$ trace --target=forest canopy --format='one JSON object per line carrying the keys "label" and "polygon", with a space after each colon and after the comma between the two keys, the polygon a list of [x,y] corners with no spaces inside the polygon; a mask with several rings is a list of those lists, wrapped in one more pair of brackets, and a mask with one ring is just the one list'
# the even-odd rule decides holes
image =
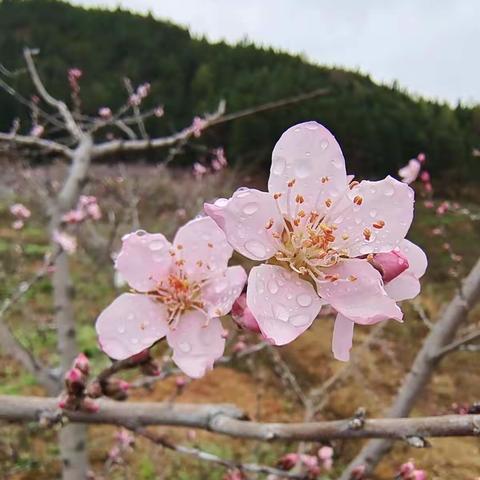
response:
{"label": "forest canopy", "polygon": [[[328,68],[310,63],[304,58],[256,46],[247,41],[232,46],[222,42],[213,44],[203,39],[193,38],[186,29],[153,17],[136,15],[121,9],[113,11],[94,9],[86,10],[55,0],[2,0],[0,6],[0,62],[3,67],[0,75],[27,97],[33,92],[27,75],[22,73],[23,64],[22,51],[24,46],[39,48],[38,67],[49,88],[57,96],[69,99],[68,68],[77,67],[85,72],[80,82],[83,112],[95,115],[100,106],[118,107],[124,103],[126,94],[122,80],[126,75],[136,84],[151,82],[152,88],[149,100],[153,106],[159,103],[165,106],[166,116],[149,126],[152,133],[169,132],[189,123],[194,116],[213,110],[222,98],[226,99],[228,111],[234,111],[324,87],[329,90],[327,95],[292,106],[229,123],[218,127],[208,134],[209,144],[225,146],[230,161],[267,168],[273,143],[288,126],[300,121],[314,119],[326,125],[340,141],[352,173],[377,177],[394,172],[410,158],[423,151],[427,154],[430,169],[435,176],[461,182],[480,179],[480,161],[471,154],[480,144],[480,107],[451,106],[411,96],[396,85],[378,85],[365,75],[336,68]],[[8,130],[14,117],[26,118],[26,114],[10,96],[0,91],[0,130]]]}

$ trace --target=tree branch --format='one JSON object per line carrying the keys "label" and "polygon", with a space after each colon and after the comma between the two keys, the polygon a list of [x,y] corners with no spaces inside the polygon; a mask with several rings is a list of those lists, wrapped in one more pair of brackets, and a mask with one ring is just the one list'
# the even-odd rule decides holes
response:
{"label": "tree branch", "polygon": [[[109,400],[99,399],[99,410],[96,414],[78,411],[61,411],[72,422],[77,423],[121,425],[133,430],[154,425],[196,428],[232,437],[268,441],[318,441],[328,439],[379,438],[398,439],[407,439],[411,437],[435,437],[476,436],[480,434],[480,415],[450,415],[431,417],[366,419],[360,429],[351,423],[351,419],[303,423],[262,423],[249,421],[244,413],[234,405],[222,404],[204,404],[133,402],[120,403]],[[35,421],[41,418],[52,418],[58,415],[58,399],[22,396],[0,396],[0,420],[19,422]]]}
{"label": "tree branch", "polygon": [[72,158],[72,150],[65,146],[61,144],[51,140],[43,139],[36,137],[28,135],[9,134],[0,132],[0,142],[6,142],[15,144],[15,145],[35,147],[54,153],[57,153],[68,158]]}
{"label": "tree branch", "polygon": [[248,463],[242,463],[228,460],[213,454],[196,448],[179,445],[173,443],[164,436],[158,435],[151,431],[144,428],[132,430],[137,434],[147,439],[153,443],[160,446],[178,453],[191,456],[200,460],[214,463],[233,470],[238,469],[238,470],[260,474],[274,475],[276,478],[279,477],[303,480],[307,479],[306,475],[297,474],[263,465]]}
{"label": "tree branch", "polygon": [[46,103],[57,109],[64,121],[66,129],[70,132],[75,139],[80,140],[84,135],[67,106],[64,102],[56,99],[48,93],[39,75],[33,60],[33,51],[28,48],[24,48],[24,56],[30,76],[39,94]]}

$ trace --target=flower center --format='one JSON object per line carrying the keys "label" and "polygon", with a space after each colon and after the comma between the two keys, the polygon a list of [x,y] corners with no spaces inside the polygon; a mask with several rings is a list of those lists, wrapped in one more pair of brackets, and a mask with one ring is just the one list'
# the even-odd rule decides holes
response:
{"label": "flower center", "polygon": [[201,300],[201,287],[200,283],[188,279],[181,269],[177,274],[169,274],[167,281],[161,281],[153,291],[148,292],[148,294],[167,308],[168,314],[168,322],[172,329],[176,327],[181,316],[185,311],[194,309],[203,310],[204,304]]}
{"label": "flower center", "polygon": [[316,279],[325,277],[325,274],[318,269],[331,266],[338,262],[339,253],[331,246],[335,239],[334,233],[335,227],[326,224],[317,212],[311,212],[307,217],[300,211],[293,221],[288,219],[284,218],[284,228],[281,234],[272,234],[279,240],[279,249],[274,258],[281,263],[286,263],[289,268],[298,273]]}

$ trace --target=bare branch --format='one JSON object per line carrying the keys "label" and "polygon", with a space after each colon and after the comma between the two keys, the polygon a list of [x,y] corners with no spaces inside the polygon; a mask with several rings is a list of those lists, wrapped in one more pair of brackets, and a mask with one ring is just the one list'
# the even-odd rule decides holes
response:
{"label": "bare branch", "polygon": [[[151,139],[133,140],[113,140],[94,147],[93,152],[93,157],[96,158],[121,152],[132,152],[167,147],[175,144],[194,135],[193,129],[189,126],[170,136]],[[202,130],[209,128],[215,120],[217,120],[224,114],[225,108],[225,102],[221,101],[215,112],[204,117],[205,123]]]}
{"label": "bare branch", "polygon": [[[235,406],[226,404],[202,404],[133,402],[121,403],[102,399],[98,401],[99,411],[95,413],[76,411],[62,411],[71,422],[77,423],[118,425],[133,429],[157,425],[196,428],[232,437],[268,441],[319,441],[329,439],[383,438],[404,440],[410,437],[434,437],[477,436],[480,432],[480,415],[449,415],[433,417],[366,419],[361,428],[355,428],[350,419],[331,421],[300,423],[265,423],[248,421],[244,413]],[[21,396],[0,396],[0,419],[15,422],[35,421],[43,417],[52,418],[57,410],[57,398],[45,398]]]}
{"label": "bare branch", "polygon": [[458,349],[464,345],[480,338],[480,329],[477,329],[455,340],[437,352],[437,356],[440,358]]}
{"label": "bare branch", "polygon": [[17,146],[23,146],[36,147],[53,153],[57,153],[68,158],[72,158],[72,150],[65,146],[61,144],[51,140],[43,139],[29,135],[23,135],[13,134],[15,135],[0,132],[0,142],[6,142],[14,144]]}
{"label": "bare branch", "polygon": [[268,466],[249,463],[241,463],[225,459],[211,453],[195,448],[175,444],[163,436],[156,434],[149,430],[142,428],[133,430],[137,434],[149,440],[153,443],[160,446],[178,453],[191,456],[200,460],[217,464],[232,470],[237,469],[241,471],[250,472],[258,474],[267,474],[279,477],[303,480],[307,479],[306,475],[297,474],[274,468]]}
{"label": "bare branch", "polygon": [[33,60],[33,51],[28,48],[24,48],[24,56],[30,76],[39,94],[46,103],[57,109],[65,122],[65,126],[75,139],[80,140],[84,135],[67,106],[64,102],[56,99],[48,93],[39,75]]}

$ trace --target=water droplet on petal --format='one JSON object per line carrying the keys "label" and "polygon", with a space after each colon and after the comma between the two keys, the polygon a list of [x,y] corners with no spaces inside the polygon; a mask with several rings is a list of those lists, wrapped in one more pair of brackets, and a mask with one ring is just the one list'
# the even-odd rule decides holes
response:
{"label": "water droplet on petal", "polygon": [[258,204],[254,202],[250,203],[247,203],[243,208],[243,213],[247,215],[253,215],[258,209]]}
{"label": "water droplet on petal", "polygon": [[192,348],[190,344],[187,342],[182,342],[179,344],[179,348],[182,352],[186,353],[190,352]]}
{"label": "water droplet on petal", "polygon": [[220,198],[216,200],[214,204],[219,207],[223,207],[227,205],[228,201],[228,199],[224,198]]}
{"label": "water droplet on petal", "polygon": [[338,157],[336,157],[332,159],[331,162],[334,167],[339,169],[342,168],[342,167],[344,163],[343,159]]}
{"label": "water droplet on petal", "polygon": [[311,161],[307,159],[303,159],[301,160],[297,160],[295,163],[295,173],[298,178],[302,179],[308,177],[311,173],[312,170]]}
{"label": "water droplet on petal", "polygon": [[269,290],[271,294],[275,294],[278,292],[279,288],[278,284],[277,283],[274,279],[271,279],[268,283],[268,290]]}
{"label": "water droplet on petal", "polygon": [[284,172],[286,164],[286,162],[285,158],[278,156],[279,157],[274,157],[272,160],[272,172],[276,175],[280,175]]}
{"label": "water droplet on petal", "polygon": [[328,140],[324,139],[323,141],[322,139],[322,143],[321,141],[320,147],[322,150],[326,150],[328,148],[329,144]]}
{"label": "water droplet on petal", "polygon": [[394,187],[389,182],[384,188],[384,195],[389,197],[393,195],[395,191]]}
{"label": "water droplet on petal", "polygon": [[138,340],[139,342],[138,338],[132,338],[131,343],[134,344],[138,344]]}
{"label": "water droplet on petal", "polygon": [[153,240],[149,245],[149,249],[152,251],[158,251],[162,250],[165,246],[165,243],[161,240]]}
{"label": "water droplet on petal", "polygon": [[371,210],[369,213],[370,217],[372,218],[376,217],[377,213],[377,211],[375,210]]}
{"label": "water droplet on petal", "polygon": [[128,313],[127,320],[131,321],[135,319],[135,315],[132,313],[130,313],[129,315]]}
{"label": "water droplet on petal", "polygon": [[305,307],[306,307],[310,306],[312,302],[312,298],[311,295],[307,294],[300,294],[297,298],[297,302],[300,306]]}
{"label": "water droplet on petal", "polygon": [[277,304],[273,307],[274,314],[276,319],[282,321],[282,322],[286,322],[288,321],[290,316],[288,311],[283,305]]}
{"label": "water droplet on petal", "polygon": [[220,293],[225,290],[225,289],[227,286],[227,282],[225,281],[221,281],[217,283],[216,284],[214,288],[215,293]]}
{"label": "water droplet on petal", "polygon": [[124,326],[120,326],[119,328],[118,326],[118,333],[122,334],[125,333],[125,328]]}
{"label": "water droplet on petal", "polygon": [[251,254],[256,257],[261,257],[265,256],[266,252],[266,249],[263,244],[256,240],[250,240],[245,243],[245,249]]}
{"label": "water droplet on petal", "polygon": [[309,321],[309,317],[308,316],[303,314],[299,314],[299,315],[292,316],[288,322],[294,326],[299,327],[306,325]]}

